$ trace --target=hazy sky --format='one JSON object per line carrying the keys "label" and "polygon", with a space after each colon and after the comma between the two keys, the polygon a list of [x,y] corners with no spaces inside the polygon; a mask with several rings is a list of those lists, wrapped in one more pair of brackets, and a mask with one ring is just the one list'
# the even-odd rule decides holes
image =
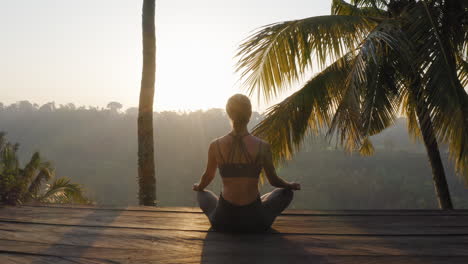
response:
{"label": "hazy sky", "polygon": [[[54,101],[58,104],[73,103],[77,105],[105,106],[109,101],[119,101],[127,108],[138,105],[141,73],[141,0],[4,0],[0,9],[0,31],[2,35],[0,43],[0,102],[8,104],[21,100],[28,100],[39,104]],[[331,0],[223,0],[156,0],[157,60],[155,110],[190,110],[224,106],[227,98],[234,93],[241,92],[238,75],[234,74],[235,54],[239,43],[253,30],[265,24],[313,16],[330,14]],[[254,106],[259,110],[263,110],[265,106]]]}

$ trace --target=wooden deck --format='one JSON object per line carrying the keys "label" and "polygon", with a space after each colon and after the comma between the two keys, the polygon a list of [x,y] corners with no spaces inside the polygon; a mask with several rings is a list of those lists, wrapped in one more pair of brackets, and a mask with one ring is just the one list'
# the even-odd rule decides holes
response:
{"label": "wooden deck", "polygon": [[163,208],[131,207],[122,209],[83,207],[58,207],[25,206],[0,208],[0,264],[23,263],[160,263],[246,263],[250,264],[263,263],[410,263],[468,263],[468,210],[447,212],[421,210],[401,211],[288,211],[277,219],[272,231],[266,234],[225,234],[209,231],[209,225],[204,215],[194,208]]}

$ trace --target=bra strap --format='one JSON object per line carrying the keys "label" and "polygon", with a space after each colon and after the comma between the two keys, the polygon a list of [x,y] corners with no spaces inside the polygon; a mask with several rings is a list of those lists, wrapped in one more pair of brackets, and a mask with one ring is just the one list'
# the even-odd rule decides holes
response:
{"label": "bra strap", "polygon": [[248,135],[250,135],[251,134],[246,134],[241,136],[237,135],[232,135],[234,134],[230,133],[229,134],[233,139],[230,154],[229,152],[228,162],[232,163],[234,162],[235,154],[239,153],[239,154],[244,156],[248,163],[253,163],[253,160],[249,152],[248,152],[244,142],[243,143],[243,138]]}
{"label": "bra strap", "polygon": [[222,154],[220,146],[219,140],[220,139],[216,140],[218,151],[220,156],[223,163],[224,165],[225,161],[225,160]]}
{"label": "bra strap", "polygon": [[244,141],[243,143],[242,137],[239,141],[240,145],[240,148],[244,154],[244,156],[247,160],[248,163],[253,163],[253,161],[251,156],[246,147]]}
{"label": "bra strap", "polygon": [[255,164],[258,164],[259,159],[262,159],[263,155],[262,141],[259,141],[258,147],[258,151],[257,155],[255,159]]}

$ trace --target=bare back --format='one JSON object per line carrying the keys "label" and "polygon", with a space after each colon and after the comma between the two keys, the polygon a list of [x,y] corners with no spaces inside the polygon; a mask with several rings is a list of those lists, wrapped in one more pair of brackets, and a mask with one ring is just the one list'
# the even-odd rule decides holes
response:
{"label": "bare back", "polygon": [[[246,135],[240,139],[245,147],[244,152],[237,148],[234,137],[230,135],[227,135],[217,139],[217,151],[215,151],[215,155],[218,168],[220,168],[228,162],[231,164],[250,164],[253,159],[261,162],[262,158],[262,149],[264,142],[260,139],[251,135]],[[259,177],[243,177],[243,175],[238,175],[238,177],[222,177],[223,185],[223,197],[230,202],[237,205],[246,205],[256,200],[259,195],[258,186]]]}

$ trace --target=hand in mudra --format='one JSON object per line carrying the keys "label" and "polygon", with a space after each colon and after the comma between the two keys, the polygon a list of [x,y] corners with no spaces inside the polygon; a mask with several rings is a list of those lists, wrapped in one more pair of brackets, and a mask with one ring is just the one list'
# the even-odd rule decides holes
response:
{"label": "hand in mudra", "polygon": [[301,190],[301,186],[300,183],[293,182],[289,184],[289,188],[293,190]]}
{"label": "hand in mudra", "polygon": [[199,185],[200,184],[193,184],[192,190],[196,191],[203,191],[201,190],[200,190]]}

